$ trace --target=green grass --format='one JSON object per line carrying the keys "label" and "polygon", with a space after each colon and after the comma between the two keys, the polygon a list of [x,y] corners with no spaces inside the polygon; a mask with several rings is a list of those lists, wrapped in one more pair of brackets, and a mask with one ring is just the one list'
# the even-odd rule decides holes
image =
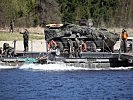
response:
{"label": "green grass", "polygon": [[[20,41],[23,40],[23,35],[18,32],[11,33],[7,32],[0,32],[0,41],[11,41],[16,40]],[[42,35],[30,33],[29,35],[29,39],[32,40],[37,40],[44,39],[44,35]]]}

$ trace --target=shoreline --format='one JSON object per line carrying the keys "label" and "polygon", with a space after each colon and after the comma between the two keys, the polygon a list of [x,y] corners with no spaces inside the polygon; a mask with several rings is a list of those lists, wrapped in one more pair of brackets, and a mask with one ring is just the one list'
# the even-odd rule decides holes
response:
{"label": "shoreline", "polygon": [[[36,26],[38,27],[28,27],[30,28],[26,27],[16,27],[14,28],[14,32],[19,32],[25,29],[25,28],[29,30],[28,31],[31,33],[42,34],[44,33],[44,29],[46,28],[42,27]],[[110,30],[109,31],[117,33],[121,33],[123,28],[111,27],[110,27],[106,29]],[[127,29],[127,33],[131,36],[133,36],[133,28],[125,28],[126,31]],[[0,31],[3,32],[9,32],[9,27],[4,27],[6,28],[0,28]],[[101,26],[100,28],[102,28]],[[103,28],[104,28],[104,27],[103,26]]]}
{"label": "shoreline", "polygon": [[[25,27],[14,27],[14,32],[20,32],[24,30],[25,29],[29,29],[27,30],[31,33],[42,34],[44,33],[44,29],[46,28],[38,27],[29,27],[31,28]],[[6,28],[0,28],[0,31],[3,32],[9,32],[9,27],[4,27]]]}

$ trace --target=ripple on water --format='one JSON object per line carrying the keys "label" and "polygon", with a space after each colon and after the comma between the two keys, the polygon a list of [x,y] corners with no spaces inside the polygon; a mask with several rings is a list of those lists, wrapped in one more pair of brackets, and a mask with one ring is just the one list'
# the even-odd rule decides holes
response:
{"label": "ripple on water", "polygon": [[133,71],[115,71],[117,70],[111,71],[104,70],[100,71],[80,70],[69,71],[71,70],[59,71],[50,71],[40,70],[42,71],[34,70],[15,69],[13,70],[2,70],[0,73],[0,100],[51,100],[110,100],[133,100]]}

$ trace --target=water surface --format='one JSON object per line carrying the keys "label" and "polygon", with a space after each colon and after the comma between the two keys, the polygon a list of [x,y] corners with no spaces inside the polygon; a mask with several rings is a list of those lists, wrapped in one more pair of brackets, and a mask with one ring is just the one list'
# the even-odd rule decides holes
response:
{"label": "water surface", "polygon": [[[47,66],[39,65],[25,65],[21,67],[16,69],[13,69],[8,66],[5,67],[5,70],[4,68],[0,69],[0,100],[133,100],[133,70],[91,70],[83,68],[77,68],[68,66],[54,65],[45,65]],[[7,68],[9,67],[10,69]]]}

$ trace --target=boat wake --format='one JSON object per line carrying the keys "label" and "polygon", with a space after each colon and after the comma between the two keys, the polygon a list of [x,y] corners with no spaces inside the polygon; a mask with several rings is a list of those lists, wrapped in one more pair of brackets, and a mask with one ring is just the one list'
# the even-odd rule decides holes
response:
{"label": "boat wake", "polygon": [[18,66],[12,66],[4,65],[0,65],[0,70],[3,69],[16,69],[20,67]]}
{"label": "boat wake", "polygon": [[63,64],[42,64],[44,65],[38,64],[25,64],[21,66],[5,66],[1,65],[3,66],[0,65],[0,70],[5,69],[18,69],[27,70],[42,71],[69,71],[84,70],[132,70],[133,68],[133,67],[118,67],[114,68],[110,67],[106,68],[94,68],[82,67],[68,66],[62,63]]}
{"label": "boat wake", "polygon": [[40,65],[36,64],[38,65],[32,64],[28,64],[30,65],[24,65],[19,68],[21,69],[30,70],[34,70],[47,71],[67,71],[80,70],[87,70],[87,68],[77,67],[71,66],[67,66],[64,64],[43,64],[45,65],[38,64]]}

